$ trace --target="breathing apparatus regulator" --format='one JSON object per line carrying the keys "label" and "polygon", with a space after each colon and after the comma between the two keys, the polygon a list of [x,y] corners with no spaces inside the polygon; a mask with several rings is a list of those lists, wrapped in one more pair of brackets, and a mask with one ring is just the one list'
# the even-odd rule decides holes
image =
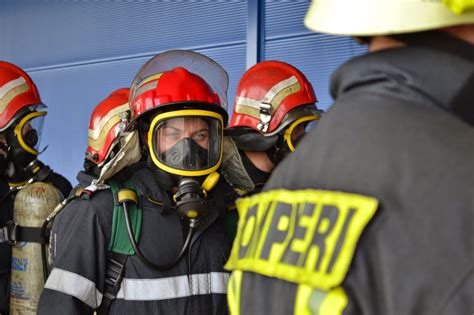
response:
{"label": "breathing apparatus regulator", "polygon": [[145,257],[134,240],[130,222],[130,217],[127,202],[138,202],[138,198],[133,198],[127,193],[123,192],[123,199],[119,194],[119,202],[122,202],[130,242],[138,257],[149,267],[159,270],[166,270],[174,266],[184,255],[189,245],[195,230],[204,222],[208,213],[208,206],[207,195],[215,186],[219,180],[220,176],[216,171],[221,162],[222,154],[223,120],[221,116],[215,113],[201,110],[183,110],[156,115],[152,122],[148,134],[148,144],[150,160],[159,175],[160,182],[169,182],[169,191],[176,190],[173,196],[177,215],[188,225],[188,229],[184,244],[178,255],[172,262],[162,265],[155,264]]}
{"label": "breathing apparatus regulator", "polygon": [[201,185],[197,179],[190,177],[180,177],[177,192],[172,196],[176,204],[176,211],[179,217],[188,224],[188,229],[186,237],[182,247],[174,260],[168,263],[159,265],[150,261],[140,249],[134,238],[129,208],[130,202],[138,206],[139,200],[135,192],[127,188],[120,190],[118,194],[118,201],[121,203],[130,242],[137,256],[144,264],[153,269],[161,271],[169,270],[181,260],[189,246],[193,235],[198,226],[204,222],[208,212],[207,194],[217,183],[220,176],[216,171],[207,176]]}
{"label": "breathing apparatus regulator", "polygon": [[190,51],[176,50],[159,54],[146,63],[137,74],[130,89],[130,103],[134,119],[139,119],[143,125],[148,123],[147,128],[146,150],[149,164],[160,179],[160,185],[172,193],[177,215],[188,225],[187,234],[181,250],[173,262],[163,265],[157,265],[149,261],[140,251],[133,238],[126,201],[123,208],[127,222],[130,241],[138,257],[149,267],[159,270],[165,270],[174,266],[184,255],[190,244],[194,231],[205,221],[208,214],[208,192],[213,189],[219,180],[217,170],[222,162],[223,132],[224,126],[227,121],[227,91],[229,80],[226,71],[213,60],[203,55]]}

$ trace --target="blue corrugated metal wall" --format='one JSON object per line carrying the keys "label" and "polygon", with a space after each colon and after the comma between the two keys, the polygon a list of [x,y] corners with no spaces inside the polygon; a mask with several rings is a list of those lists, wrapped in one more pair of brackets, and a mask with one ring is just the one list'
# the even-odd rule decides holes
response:
{"label": "blue corrugated metal wall", "polygon": [[304,26],[303,21],[310,1],[295,1],[290,5],[286,2],[265,0],[265,60],[280,60],[285,61],[299,68],[308,78],[312,83],[318,99],[318,107],[327,110],[331,104],[332,100],[329,94],[329,79],[331,74],[337,67],[350,58],[366,51],[366,47],[356,43],[353,39],[346,37],[329,36],[312,32]]}
{"label": "blue corrugated metal wall", "polygon": [[[329,73],[349,57],[362,51],[348,39],[324,36],[312,33],[304,28],[302,20],[310,1],[281,2],[265,1],[156,1],[90,1],[2,0],[0,4],[0,59],[12,62],[26,69],[37,83],[43,102],[50,106],[42,141],[49,146],[41,159],[71,180],[82,166],[83,156],[86,146],[89,115],[96,104],[116,88],[128,86],[139,67],[154,54],[170,49],[190,49],[203,53],[216,60],[228,71],[230,79],[229,102],[232,103],[238,81],[248,65],[249,52],[258,49],[264,53],[256,59],[280,59],[300,67],[313,83],[322,107],[327,108],[331,102],[327,92]],[[260,32],[266,36],[258,43],[250,36],[256,26],[254,20],[262,22]],[[262,10],[252,16],[253,10],[260,2]]]}

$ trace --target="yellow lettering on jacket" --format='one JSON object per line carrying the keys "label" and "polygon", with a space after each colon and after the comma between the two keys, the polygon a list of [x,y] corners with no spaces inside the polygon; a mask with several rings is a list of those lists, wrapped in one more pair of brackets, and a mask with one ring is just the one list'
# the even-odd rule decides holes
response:
{"label": "yellow lettering on jacket", "polygon": [[290,191],[286,190],[274,190],[238,200],[239,222],[237,234],[229,260],[225,267],[230,270],[236,270],[259,273],[263,275],[310,286],[322,290],[329,290],[340,285],[345,277],[361,234],[377,210],[378,202],[375,198],[342,192],[315,190]]}

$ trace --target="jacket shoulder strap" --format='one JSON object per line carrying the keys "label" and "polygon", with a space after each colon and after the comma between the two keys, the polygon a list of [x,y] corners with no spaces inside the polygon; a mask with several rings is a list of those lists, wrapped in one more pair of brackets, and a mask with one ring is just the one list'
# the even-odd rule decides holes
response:
{"label": "jacket shoulder strap", "polygon": [[[112,230],[107,259],[103,298],[100,306],[97,310],[97,315],[104,315],[108,314],[111,305],[116,298],[121,286],[122,279],[125,273],[125,266],[129,255],[135,254],[129,240],[123,216],[122,207],[119,201],[119,193],[124,186],[130,190],[130,192],[135,193],[138,200],[140,200],[138,191],[133,183],[130,179],[122,184],[111,180],[107,183],[110,185],[113,196],[114,204],[114,209],[112,223]],[[136,240],[138,240],[141,231],[142,213],[141,209],[138,204],[131,203],[129,208],[131,220],[132,228]]]}

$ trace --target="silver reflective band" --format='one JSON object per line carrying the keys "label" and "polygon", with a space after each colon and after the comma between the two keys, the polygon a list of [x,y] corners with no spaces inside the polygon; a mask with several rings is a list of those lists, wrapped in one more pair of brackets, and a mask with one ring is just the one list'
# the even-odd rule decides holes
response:
{"label": "silver reflective band", "polygon": [[204,274],[193,274],[188,277],[187,275],[156,279],[132,279],[124,278],[122,282],[120,291],[118,292],[117,299],[133,301],[153,301],[209,294],[226,294],[227,290],[227,285],[229,274],[221,272],[212,272]]}
{"label": "silver reflective band", "polygon": [[18,78],[8,82],[2,86],[0,86],[0,99],[1,99],[9,92],[15,88],[24,84],[26,84],[26,82],[24,78],[22,77],[20,77]]}
{"label": "silver reflective band", "polygon": [[96,309],[100,304],[102,300],[102,295],[96,288],[94,282],[82,276],[69,271],[63,270],[55,267],[46,281],[45,288],[52,290],[58,291],[77,298],[93,309]]}

